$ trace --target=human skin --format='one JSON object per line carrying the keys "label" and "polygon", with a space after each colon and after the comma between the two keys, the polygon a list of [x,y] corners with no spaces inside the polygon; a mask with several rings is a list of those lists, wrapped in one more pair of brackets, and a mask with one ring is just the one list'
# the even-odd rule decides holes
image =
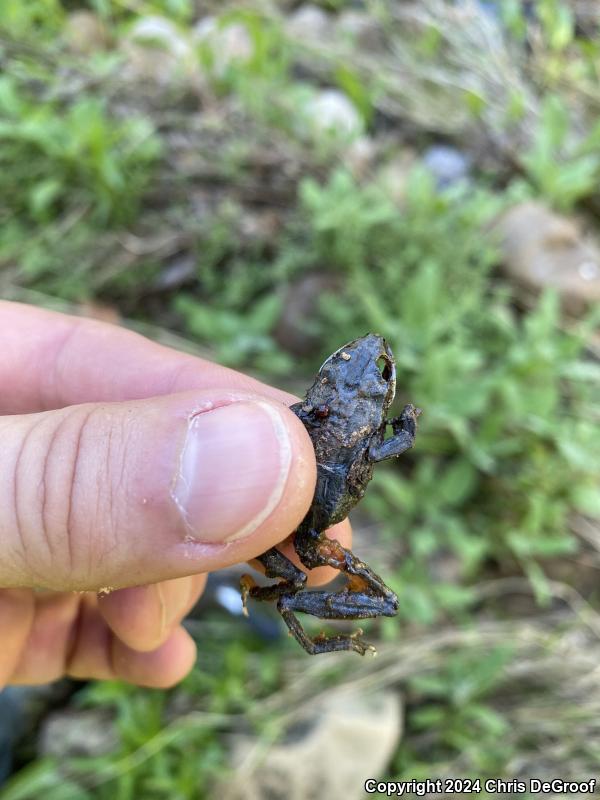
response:
{"label": "human skin", "polygon": [[[202,593],[208,572],[251,560],[279,542],[288,557],[297,560],[288,538],[309,509],[317,470],[311,440],[296,416],[287,407],[297,398],[233,370],[166,348],[120,327],[0,300],[0,529],[0,685],[45,683],[66,675],[78,678],[121,679],[144,686],[167,687],[180,681],[196,662],[196,646],[180,623]],[[331,529],[331,535],[349,548],[351,533],[347,520]],[[335,573],[320,568],[309,575],[312,585],[328,582]]]}

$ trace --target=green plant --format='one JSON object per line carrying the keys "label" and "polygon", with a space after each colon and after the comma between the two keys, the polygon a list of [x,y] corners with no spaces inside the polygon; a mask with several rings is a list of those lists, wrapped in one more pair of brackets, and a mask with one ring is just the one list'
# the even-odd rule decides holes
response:
{"label": "green plant", "polygon": [[[230,618],[221,615],[202,619],[202,665],[195,669],[181,686],[172,691],[150,691],[118,682],[93,682],[76,694],[73,703],[77,707],[102,709],[117,733],[118,747],[114,752],[98,757],[67,757],[59,761],[49,758],[37,762],[20,772],[0,793],[1,800],[34,800],[42,793],[53,800],[87,800],[92,797],[101,800],[130,800],[141,797],[157,800],[176,797],[182,800],[194,800],[207,795],[209,787],[227,773],[226,752],[220,733],[230,730],[268,732],[270,720],[260,712],[260,699],[277,689],[281,681],[281,653],[277,648],[261,646],[252,635],[233,626]],[[175,703],[182,709],[175,714]]]}
{"label": "green plant", "polygon": [[[587,700],[594,649],[580,630],[563,633],[545,619],[517,645],[519,689],[504,681],[511,663],[511,649],[488,644],[490,627],[498,622],[494,643],[511,637],[504,607],[479,615],[480,581],[501,575],[526,574],[542,607],[555,593],[544,572],[573,558],[572,584],[585,595],[579,576],[584,554],[569,527],[573,511],[598,519],[598,365],[585,356],[593,319],[564,332],[556,297],[546,294],[531,311],[516,310],[512,292],[495,269],[498,256],[486,231],[488,222],[517,191],[568,211],[583,201],[596,208],[599,170],[599,43],[563,1],[539,0],[532,19],[521,2],[497,3],[506,28],[461,3],[365,4],[365,12],[380,23],[387,46],[364,53],[350,37],[303,49],[286,39],[284,19],[257,2],[218,6],[217,29],[242,25],[251,47],[224,62],[206,42],[197,49],[205,85],[151,99],[111,69],[127,27],[140,17],[159,13],[174,21],[184,37],[199,17],[191,0],[91,0],[81,2],[3,0],[0,24],[0,275],[2,289],[23,286],[76,301],[99,297],[139,319],[177,328],[210,349],[215,359],[283,386],[291,378],[306,386],[320,358],[345,341],[373,329],[387,336],[398,359],[398,407],[410,400],[424,407],[416,449],[378,472],[361,506],[382,531],[381,569],[399,595],[402,619],[386,619],[382,628],[392,655],[406,656],[398,630],[420,654],[402,688],[407,698],[407,730],[392,770],[406,779],[458,768],[482,775],[503,774],[532,749],[551,753],[555,764],[581,774],[579,758],[597,763],[595,699]],[[1,800],[108,800],[194,798],[204,795],[226,767],[225,732],[244,730],[268,740],[278,734],[300,673],[310,673],[306,694],[348,682],[355,664],[297,666],[295,649],[258,644],[237,625],[203,619],[200,663],[180,690],[158,693],[114,683],[88,685],[71,702],[110,713],[119,738],[115,751],[99,758],[41,759],[21,769],[0,793]],[[377,141],[377,160],[360,182],[337,166],[344,157],[339,144],[307,138],[301,111],[323,86],[338,86],[351,98]],[[430,174],[417,166],[406,178],[400,203],[376,176],[380,158],[398,156],[405,145],[418,150],[439,136],[451,137],[474,158],[470,185],[439,193]],[[308,321],[322,351],[301,362],[280,349],[274,335],[286,292],[308,271],[334,271],[339,291],[316,298]],[[65,26],[70,12],[85,6],[102,15],[114,51],[82,61],[66,50]],[[155,288],[180,246],[191,263],[185,290]],[[256,209],[274,209],[277,221],[262,238],[240,233]],[[439,637],[478,632],[483,645],[439,650]],[[394,670],[369,664],[371,685]],[[506,728],[523,724],[523,709],[532,720],[521,738]],[[333,0],[320,3],[331,15],[352,4]],[[591,620],[598,598],[586,595],[585,618]],[[293,191],[297,174],[320,176],[303,181],[296,202]],[[142,255],[122,250],[132,233]],[[176,250],[152,248],[163,233]]]}
{"label": "green plant", "polygon": [[530,149],[520,158],[527,177],[535,188],[539,192],[558,209],[569,210],[580,200],[595,193],[600,175],[600,156],[597,151],[599,133],[597,128],[585,137],[575,137],[571,125],[571,112],[563,103],[557,95],[549,95],[543,105],[541,117]]}
{"label": "green plant", "polygon": [[393,769],[403,779],[426,779],[436,774],[435,765],[443,766],[445,762],[460,754],[464,775],[471,777],[487,777],[500,771],[511,753],[511,746],[502,739],[508,731],[508,724],[501,712],[490,703],[493,692],[502,684],[504,669],[513,657],[510,647],[498,647],[487,653],[460,651],[450,654],[444,668],[413,677],[409,683],[407,722],[409,740],[422,741],[425,747],[401,747]]}
{"label": "green plant", "polygon": [[270,335],[280,314],[281,306],[280,297],[267,295],[257,300],[242,314],[238,310],[216,307],[197,300],[187,294],[182,294],[174,300],[174,308],[181,315],[186,331],[201,341],[210,342],[216,358],[220,363],[234,367],[238,366],[251,367],[273,375],[289,373],[292,366],[292,360],[287,354],[280,350]]}
{"label": "green plant", "polygon": [[561,331],[557,298],[546,294],[535,311],[521,319],[514,314],[506,288],[489,280],[495,252],[481,228],[499,206],[490,193],[460,190],[439,194],[427,174],[418,170],[409,180],[404,209],[398,210],[376,183],[359,188],[345,172],[336,172],[324,187],[307,180],[301,189],[306,222],[299,257],[307,264],[327,264],[345,276],[345,302],[323,300],[327,349],[368,330],[385,331],[397,356],[399,372],[399,404],[411,400],[424,408],[410,480],[398,469],[379,470],[364,502],[381,519],[399,563],[396,585],[407,618],[429,624],[443,613],[463,613],[470,601],[469,590],[437,581],[432,573],[441,554],[448,554],[464,578],[475,578],[486,560],[508,561],[528,574],[543,599],[543,559],[572,554],[578,543],[569,531],[568,518],[582,485],[592,489],[598,468],[599,441],[597,428],[585,415],[598,384],[598,374],[578,378],[588,327],[569,335]]}
{"label": "green plant", "polygon": [[135,117],[119,121],[111,116],[102,100],[92,96],[81,96],[66,106],[62,103],[33,96],[24,82],[6,74],[0,80],[0,189],[4,213],[34,224],[46,224],[58,216],[82,207],[99,226],[133,219],[142,192],[148,184],[151,168],[159,153],[159,143],[148,120]]}
{"label": "green plant", "polygon": [[0,31],[4,31],[17,38],[33,38],[38,36],[47,37],[58,34],[65,19],[63,4],[58,0],[31,0],[31,2],[24,3],[17,0],[3,0],[2,5],[0,23]]}

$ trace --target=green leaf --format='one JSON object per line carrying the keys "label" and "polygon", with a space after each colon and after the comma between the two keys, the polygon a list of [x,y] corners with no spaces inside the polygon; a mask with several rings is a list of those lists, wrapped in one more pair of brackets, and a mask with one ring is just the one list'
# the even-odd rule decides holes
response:
{"label": "green leaf", "polygon": [[480,704],[469,704],[464,711],[464,716],[468,719],[470,723],[474,723],[485,735],[490,735],[494,737],[499,737],[503,735],[507,732],[509,726],[505,718],[498,712],[488,706]]}
{"label": "green leaf", "polygon": [[359,111],[366,125],[369,125],[373,116],[373,107],[370,92],[363,82],[364,80],[358,73],[345,64],[339,64],[335,71],[335,80],[339,87],[350,99]]}
{"label": "green leaf", "polygon": [[575,508],[583,514],[600,520],[600,480],[595,483],[584,485],[575,486],[572,491],[572,500]]}
{"label": "green leaf", "polygon": [[443,706],[427,706],[413,711],[410,717],[410,722],[417,729],[437,729],[444,721],[446,716],[446,712]]}
{"label": "green leaf", "polygon": [[457,458],[450,465],[441,476],[438,483],[437,490],[441,498],[450,506],[459,506],[469,498],[475,489],[478,481],[478,472],[474,466],[465,458]]}
{"label": "green leaf", "polygon": [[536,601],[541,607],[546,607],[551,603],[552,595],[548,581],[541,567],[535,562],[528,562],[526,569],[526,573],[532,587]]}
{"label": "green leaf", "polygon": [[55,199],[59,197],[63,189],[63,184],[58,178],[48,178],[35,185],[30,192],[29,199],[31,212],[34,217],[39,220],[48,219],[48,212]]}

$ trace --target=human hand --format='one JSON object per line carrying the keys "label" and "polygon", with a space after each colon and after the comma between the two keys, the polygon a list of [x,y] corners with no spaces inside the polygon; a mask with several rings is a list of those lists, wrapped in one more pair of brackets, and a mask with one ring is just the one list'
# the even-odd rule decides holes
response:
{"label": "human hand", "polygon": [[[195,645],[180,623],[203,591],[207,572],[251,559],[287,538],[305,515],[313,496],[316,473],[313,447],[303,426],[287,406],[297,398],[236,372],[156,344],[118,327],[0,300],[0,538],[0,687],[8,683],[42,683],[67,675],[78,678],[119,678],[142,685],[167,687],[182,679],[195,662]],[[347,521],[331,529],[342,544],[349,547],[350,529]],[[326,582],[335,573],[321,568],[311,573],[311,583]],[[289,542],[282,550],[296,560]]]}

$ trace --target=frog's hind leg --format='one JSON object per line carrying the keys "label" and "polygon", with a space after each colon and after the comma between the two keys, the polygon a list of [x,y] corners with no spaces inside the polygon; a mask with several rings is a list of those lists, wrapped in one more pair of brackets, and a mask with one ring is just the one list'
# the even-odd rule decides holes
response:
{"label": "frog's hind leg", "polygon": [[330,566],[348,575],[348,585],[341,591],[334,592],[322,591],[286,593],[279,597],[278,609],[291,632],[308,653],[315,654],[340,650],[353,650],[363,655],[374,648],[358,638],[362,632],[358,631],[354,634],[328,637],[324,634],[312,639],[305,633],[294,612],[306,613],[324,619],[361,619],[396,615],[398,608],[398,601],[395,594],[371,568],[338,542],[313,529],[295,537],[295,548],[303,564],[311,569],[318,566]]}
{"label": "frog's hind leg", "polygon": [[[295,548],[303,564],[310,569],[321,566],[329,566],[344,573],[348,576],[348,589],[350,593],[374,595],[385,600],[385,607],[391,611],[381,612],[391,616],[397,612],[398,606],[396,595],[371,568],[338,542],[313,529],[302,536],[296,535],[295,542]],[[333,592],[328,594],[333,597]]]}
{"label": "frog's hind leg", "polygon": [[[299,595],[292,594],[281,596],[278,603],[278,609],[291,633],[308,654],[313,655],[328,652],[353,650],[361,655],[369,651],[376,654],[375,648],[371,645],[365,643],[359,638],[362,634],[361,628],[351,634],[344,634],[329,637],[321,634],[313,638],[309,637],[292,610],[293,600]],[[306,598],[315,593],[303,593]]]}
{"label": "frog's hind leg", "polygon": [[307,574],[297,567],[282,553],[276,548],[271,548],[256,559],[265,566],[265,575],[270,578],[281,578],[282,580],[278,583],[262,587],[257,585],[251,576],[243,575],[240,580],[244,613],[247,613],[247,597],[257,600],[269,601],[278,599],[284,593],[294,593],[302,590],[306,584]]}
{"label": "frog's hind leg", "polygon": [[278,604],[278,609],[291,632],[309,654],[316,654],[341,650],[354,650],[363,656],[367,651],[376,652],[374,647],[360,640],[362,632],[359,628],[355,633],[328,637],[322,634],[314,638],[308,636],[297,619],[294,612],[306,613],[322,619],[361,619],[395,615],[397,611],[397,601],[394,595],[387,597],[367,593],[346,590],[339,592],[316,591],[281,595]]}

